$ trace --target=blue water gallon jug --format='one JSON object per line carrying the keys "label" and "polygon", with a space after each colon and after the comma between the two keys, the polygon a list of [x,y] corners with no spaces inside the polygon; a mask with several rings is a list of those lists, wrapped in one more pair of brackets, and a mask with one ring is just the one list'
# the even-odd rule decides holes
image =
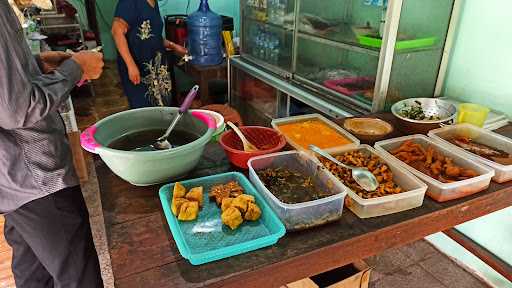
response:
{"label": "blue water gallon jug", "polygon": [[207,0],[201,0],[200,5],[198,10],[190,15],[187,20],[188,38],[188,48],[190,56],[192,56],[191,63],[195,65],[204,66],[208,66],[221,64],[223,60],[222,40],[221,36],[222,24],[222,17],[210,10]]}

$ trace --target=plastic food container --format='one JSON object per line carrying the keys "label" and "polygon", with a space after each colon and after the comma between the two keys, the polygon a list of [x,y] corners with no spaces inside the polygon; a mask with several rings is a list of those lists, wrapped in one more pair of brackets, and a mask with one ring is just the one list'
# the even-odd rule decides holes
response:
{"label": "plastic food container", "polygon": [[[170,204],[174,183],[161,187],[159,194],[165,216],[180,254],[194,265],[198,265],[244,253],[275,244],[285,233],[284,225],[270,208],[262,197],[254,188],[246,177],[239,173],[232,172],[179,182],[187,189],[203,185],[203,205],[196,220],[190,221],[180,221],[172,214]],[[223,184],[235,180],[243,187],[245,194],[253,195],[262,212],[261,217],[258,221],[241,224],[237,229],[233,230],[222,224],[221,217],[221,211],[214,202],[209,201],[208,192],[212,185]]]}
{"label": "plastic food container", "polygon": [[[426,38],[422,38],[407,40],[399,40],[396,42],[395,49],[398,50],[413,49],[418,48],[429,47],[435,45],[437,41],[437,37],[428,37]],[[382,45],[382,39],[377,38],[369,36],[361,35],[357,35],[357,37],[359,44],[376,48],[380,48]]]}
{"label": "plastic food container", "polygon": [[431,131],[428,135],[434,139],[452,148],[457,150],[461,153],[466,153],[469,158],[492,168],[495,172],[495,176],[492,178],[495,182],[502,183],[512,180],[512,165],[503,165],[478,155],[465,150],[462,148],[449,142],[448,139],[458,136],[468,137],[478,142],[504,151],[512,155],[512,139],[506,137],[479,127],[469,124],[456,124],[458,125],[448,126]]}
{"label": "plastic food container", "polygon": [[309,150],[307,150],[295,142],[278,128],[281,125],[308,121],[315,120],[319,120],[323,122],[330,127],[337,131],[339,134],[352,142],[348,144],[339,146],[334,146],[323,150],[327,151],[329,153],[338,151],[341,147],[357,147],[360,143],[359,139],[354,136],[340,127],[338,125],[319,114],[310,114],[304,115],[275,119],[271,122],[272,127],[283,134],[289,144],[294,148],[298,150],[309,152]]}
{"label": "plastic food container", "polygon": [[[391,214],[415,208],[422,205],[427,186],[412,174],[401,166],[391,161],[389,161],[380,153],[368,145],[361,145],[357,148],[348,148],[332,154],[334,157],[349,152],[358,150],[367,155],[374,155],[379,157],[383,162],[387,164],[393,173],[395,183],[402,188],[404,192],[398,194],[369,199],[364,199],[347,187],[348,195],[344,205],[360,218],[367,218]],[[337,180],[343,185],[343,181]]]}
{"label": "plastic food container", "polygon": [[487,107],[476,104],[470,103],[464,103],[459,105],[457,117],[457,123],[469,123],[475,125],[479,127],[483,127],[490,111]]}
{"label": "plastic food container", "polygon": [[[283,222],[287,230],[301,230],[320,225],[337,220],[342,216],[343,207],[347,189],[340,182],[312,157],[305,152],[295,151],[289,151],[252,158],[249,162],[249,174],[250,180]],[[277,168],[282,167],[301,172],[307,176],[311,176],[313,181],[319,189],[324,191],[329,190],[335,193],[334,195],[313,201],[293,204],[284,203],[271,193],[261,180],[257,174],[258,171],[268,168]]]}
{"label": "plastic food container", "polygon": [[[481,191],[487,189],[494,174],[494,171],[470,159],[464,154],[458,151],[433,140],[423,135],[416,134],[377,142],[375,146],[377,150],[382,152],[384,156],[405,167],[428,185],[427,195],[437,201],[440,202],[456,199],[476,193]],[[396,158],[389,151],[398,148],[401,144],[408,140],[412,140],[417,143],[425,147],[431,145],[445,156],[452,158],[454,163],[464,168],[472,169],[479,174],[479,176],[464,180],[451,183],[443,183],[413,168]]]}

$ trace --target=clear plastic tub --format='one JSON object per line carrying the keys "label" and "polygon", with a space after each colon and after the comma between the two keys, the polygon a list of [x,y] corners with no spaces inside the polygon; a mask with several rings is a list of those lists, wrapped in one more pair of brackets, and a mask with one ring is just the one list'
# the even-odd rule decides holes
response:
{"label": "clear plastic tub", "polygon": [[349,147],[356,147],[360,144],[360,140],[345,130],[338,126],[338,125],[319,114],[310,114],[306,115],[303,115],[283,118],[275,119],[271,122],[272,127],[283,134],[288,143],[297,150],[302,151],[308,152],[309,154],[313,154],[309,150],[304,148],[295,142],[289,137],[280,130],[279,127],[281,125],[293,123],[302,122],[313,120],[319,120],[323,122],[338,132],[342,136],[351,141],[352,143],[340,146],[335,146],[322,150],[324,150],[330,153],[338,151],[342,148]]}
{"label": "clear plastic tub", "polygon": [[448,126],[431,131],[427,134],[434,139],[457,150],[462,153],[467,153],[468,157],[474,160],[492,168],[495,172],[495,176],[492,178],[495,182],[502,183],[512,180],[512,165],[503,165],[470,152],[456,145],[449,142],[448,139],[459,136],[468,137],[475,141],[485,145],[491,146],[506,152],[512,155],[512,139],[506,137],[479,127],[469,124],[456,124],[458,125]]}
{"label": "clear plastic tub", "polygon": [[[320,225],[337,220],[342,216],[343,207],[347,189],[331,174],[311,156],[304,152],[298,151],[288,151],[252,158],[248,163],[250,180],[272,208],[284,224],[287,230],[301,230]],[[300,172],[309,177],[310,175],[317,188],[326,191],[332,191],[334,195],[316,200],[301,203],[291,204],[283,203],[267,189],[257,174],[258,171],[268,168],[277,168],[281,167]]]}
{"label": "clear plastic tub", "polygon": [[[427,186],[412,174],[402,167],[391,161],[386,160],[380,153],[368,145],[361,145],[356,148],[347,148],[331,154],[337,156],[348,152],[358,150],[367,155],[374,155],[380,158],[383,162],[387,164],[393,173],[394,178],[394,182],[402,188],[404,192],[398,194],[385,196],[371,199],[365,199],[359,196],[349,188],[347,186],[348,196],[344,205],[360,218],[368,218],[391,214],[415,208],[422,205]],[[342,184],[344,183],[340,180]]]}
{"label": "clear plastic tub", "polygon": [[[417,176],[428,185],[427,195],[437,201],[440,202],[456,199],[476,193],[481,191],[487,189],[494,174],[493,170],[470,159],[463,154],[428,137],[417,134],[377,142],[375,146],[378,151],[382,152],[385,157],[403,166]],[[454,163],[464,168],[472,169],[479,174],[479,176],[464,180],[451,183],[443,183],[409,166],[392,155],[389,151],[398,148],[403,142],[410,140],[425,147],[431,145],[445,156],[452,158]]]}

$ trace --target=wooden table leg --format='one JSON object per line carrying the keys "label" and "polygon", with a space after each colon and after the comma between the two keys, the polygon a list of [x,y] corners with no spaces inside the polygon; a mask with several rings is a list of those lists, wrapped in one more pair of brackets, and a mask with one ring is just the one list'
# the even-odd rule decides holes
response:
{"label": "wooden table leg", "polygon": [[202,105],[206,105],[210,104],[211,100],[210,98],[209,100],[209,92],[208,85],[209,79],[208,75],[205,75],[208,73],[201,73],[199,78],[200,92],[200,97],[202,104]]}

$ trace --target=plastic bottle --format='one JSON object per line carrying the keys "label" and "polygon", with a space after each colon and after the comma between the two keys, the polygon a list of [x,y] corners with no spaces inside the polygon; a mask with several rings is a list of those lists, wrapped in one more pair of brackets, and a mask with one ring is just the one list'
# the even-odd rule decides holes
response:
{"label": "plastic bottle", "polygon": [[275,18],[277,20],[273,23],[279,24],[283,24],[284,22],[283,20],[285,16],[286,12],[287,4],[287,0],[276,0],[275,13]]}
{"label": "plastic bottle", "polygon": [[272,23],[275,23],[277,14],[276,13],[277,6],[276,4],[278,0],[268,0],[267,5],[267,9],[268,21]]}
{"label": "plastic bottle", "polygon": [[200,5],[198,10],[190,15],[187,19],[188,35],[189,52],[192,57],[191,62],[193,65],[203,66],[217,65],[223,62],[223,54],[221,33],[222,27],[222,20],[219,15],[211,11],[208,4],[208,0],[201,0]]}
{"label": "plastic bottle", "polygon": [[262,30],[261,36],[260,37],[259,54],[259,58],[263,60],[265,59],[265,49],[266,35],[266,31]]}
{"label": "plastic bottle", "polygon": [[279,61],[280,47],[280,42],[278,37],[276,35],[273,42],[272,61],[274,65],[278,65]]}

